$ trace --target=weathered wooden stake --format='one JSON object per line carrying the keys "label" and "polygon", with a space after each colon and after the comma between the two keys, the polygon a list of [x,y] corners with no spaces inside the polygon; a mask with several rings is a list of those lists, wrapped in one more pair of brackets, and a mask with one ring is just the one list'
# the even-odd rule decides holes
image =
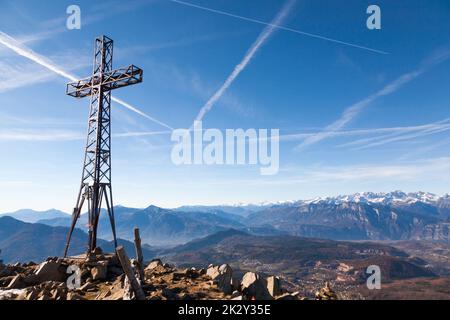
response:
{"label": "weathered wooden stake", "polygon": [[145,276],[143,264],[144,262],[141,244],[141,240],[140,235],[139,228],[135,228],[134,231],[134,240],[136,252],[136,256],[138,265],[138,269],[141,282],[141,283],[145,283]]}
{"label": "weathered wooden stake", "polygon": [[117,255],[124,271],[127,278],[128,278],[130,285],[134,292],[137,300],[145,300],[145,294],[141,286],[135,276],[129,259],[123,246],[118,246],[116,249]]}

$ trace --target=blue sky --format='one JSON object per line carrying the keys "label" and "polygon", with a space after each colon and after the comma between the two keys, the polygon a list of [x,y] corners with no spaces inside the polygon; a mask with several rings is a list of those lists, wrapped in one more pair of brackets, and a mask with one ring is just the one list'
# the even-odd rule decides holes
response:
{"label": "blue sky", "polygon": [[[190,204],[214,204],[287,200],[365,191],[422,190],[442,194],[447,193],[450,174],[450,89],[450,3],[444,0],[374,1],[350,0],[346,1],[298,0],[293,2],[278,24],[290,30],[274,28],[242,71],[203,119],[203,128],[276,128],[280,129],[280,172],[274,176],[260,176],[259,166],[175,166],[170,159],[172,144],[168,129],[117,104],[113,104],[113,187],[115,204],[142,207],[152,204],[168,207]],[[170,0],[93,1],[0,1],[0,31],[64,70],[81,77],[90,76],[93,39],[104,33],[115,40],[114,67],[121,67],[132,63],[144,69],[144,83],[112,93],[117,97],[173,128],[188,128],[203,107],[242,60],[255,42],[269,27],[237,16],[271,23],[287,2],[271,0],[185,0],[194,6]],[[23,208],[43,209],[56,208],[68,211],[73,207],[80,180],[89,100],[77,100],[65,95],[65,78],[0,44],[0,213]],[[66,8],[72,4],[81,6],[82,30],[66,30]],[[368,30],[366,8],[375,3],[381,8],[382,30]],[[331,41],[305,35],[301,31],[338,41]],[[230,15],[205,10],[200,7],[226,12]],[[373,49],[359,48],[342,42]]]}

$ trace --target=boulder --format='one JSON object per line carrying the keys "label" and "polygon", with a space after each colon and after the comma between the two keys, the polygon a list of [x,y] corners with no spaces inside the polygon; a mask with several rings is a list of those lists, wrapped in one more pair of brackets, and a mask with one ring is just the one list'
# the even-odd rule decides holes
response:
{"label": "boulder", "polygon": [[75,292],[69,292],[66,299],[69,300],[87,300],[84,297],[79,294]]}
{"label": "boulder", "polygon": [[167,288],[163,288],[161,292],[162,296],[169,300],[173,300],[177,298],[177,293],[172,290]]}
{"label": "boulder", "polygon": [[66,271],[61,270],[61,264],[57,262],[51,261],[47,261],[42,263],[36,271],[35,274],[37,276],[37,280],[40,282],[53,281],[59,282],[63,282],[66,280],[67,276],[65,272]]}
{"label": "boulder", "polygon": [[100,292],[96,297],[95,300],[106,300],[107,297],[111,296],[111,290],[109,289],[105,289],[101,291]]}
{"label": "boulder", "polygon": [[108,273],[107,264],[105,263],[99,263],[91,269],[91,274],[92,278],[94,281],[99,280],[103,280],[107,278],[107,271]]}
{"label": "boulder", "polygon": [[267,287],[269,294],[273,297],[275,297],[281,294],[281,288],[280,281],[279,277],[273,276],[269,276],[266,281],[267,283]]}
{"label": "boulder", "polygon": [[86,282],[85,284],[81,286],[78,290],[83,292],[87,292],[97,287],[94,283],[90,282]]}
{"label": "boulder", "polygon": [[39,292],[36,288],[31,288],[27,295],[25,299],[28,300],[36,300],[38,298]]}
{"label": "boulder", "polygon": [[219,275],[219,266],[217,266],[209,265],[207,271],[206,270],[206,275],[213,279]]}
{"label": "boulder", "polygon": [[11,289],[21,289],[26,287],[25,280],[24,282],[24,278],[22,275],[18,274],[13,278],[9,284],[6,289],[10,290]]}
{"label": "boulder", "polygon": [[220,290],[226,294],[230,294],[233,292],[232,281],[232,269],[228,264],[224,264],[219,267],[220,266],[213,266],[209,268],[208,267],[207,274],[213,281],[218,287]]}
{"label": "boulder", "polygon": [[272,300],[272,296],[270,295],[265,282],[259,275],[253,272],[247,272],[243,277],[241,284],[242,291],[247,298],[251,300],[253,299],[260,300]]}
{"label": "boulder", "polygon": [[240,279],[233,277],[231,283],[232,281],[232,288],[233,292],[236,291],[240,292],[241,290],[241,284]]}
{"label": "boulder", "polygon": [[103,250],[99,247],[96,247],[93,251],[92,253],[96,255],[101,255],[103,254]]}
{"label": "boulder", "polygon": [[145,269],[147,271],[153,270],[154,269],[160,266],[162,267],[163,265],[162,261],[159,259],[155,259],[154,261],[153,259]]}
{"label": "boulder", "polygon": [[13,300],[20,296],[24,293],[25,289],[13,289],[9,290],[0,290],[0,301],[5,300]]}
{"label": "boulder", "polygon": [[119,267],[114,265],[112,266],[108,266],[108,272],[113,276],[119,276],[123,274],[123,270],[122,267]]}

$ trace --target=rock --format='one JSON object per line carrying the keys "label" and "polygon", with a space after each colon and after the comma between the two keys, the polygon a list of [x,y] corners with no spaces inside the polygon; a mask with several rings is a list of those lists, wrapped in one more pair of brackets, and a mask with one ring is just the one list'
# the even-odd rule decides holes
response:
{"label": "rock", "polygon": [[213,279],[217,276],[219,275],[219,266],[216,266],[210,265],[207,270],[206,273],[206,275]]}
{"label": "rock", "polygon": [[232,283],[232,270],[230,266],[226,264],[224,264],[219,267],[220,266],[213,266],[209,268],[208,269],[206,274],[210,277],[220,290],[226,294],[230,294],[233,292]]}
{"label": "rock", "polygon": [[269,276],[266,281],[267,283],[267,287],[269,294],[273,297],[275,297],[281,294],[281,289],[280,280],[278,277],[274,276]]}
{"label": "rock", "polygon": [[96,287],[96,285],[94,283],[90,282],[86,282],[85,284],[81,286],[78,290],[81,291],[85,292],[92,289]]}
{"label": "rock", "polygon": [[66,300],[67,294],[67,292],[63,289],[58,287],[50,291],[52,301],[53,300]]}
{"label": "rock", "polygon": [[91,274],[92,278],[94,281],[99,280],[103,280],[107,278],[107,271],[108,271],[106,263],[97,263],[99,264],[91,269]]}
{"label": "rock", "polygon": [[19,274],[20,275],[15,276],[11,281],[7,287],[8,290],[13,289],[21,289],[26,287],[25,281],[23,276]]}
{"label": "rock", "polygon": [[123,300],[123,298],[125,295],[125,290],[123,289],[117,289],[105,298],[105,300]]}
{"label": "rock", "polygon": [[147,274],[164,274],[172,271],[172,268],[167,264],[163,264],[160,259],[153,259],[145,269],[144,272]]}
{"label": "rock", "polygon": [[103,254],[103,250],[99,247],[96,247],[93,251],[92,253],[96,255],[101,255]]}
{"label": "rock", "polygon": [[25,290],[23,289],[13,289],[9,290],[0,290],[0,301],[5,300],[11,300],[15,299],[19,296],[23,294]]}
{"label": "rock", "polygon": [[36,279],[40,282],[52,281],[63,282],[66,280],[67,275],[61,269],[61,264],[53,261],[46,261],[40,265],[38,269],[35,273],[35,274],[38,278]]}
{"label": "rock", "polygon": [[152,270],[158,267],[159,266],[161,266],[162,268],[163,264],[162,261],[159,259],[154,259],[154,261],[153,259],[145,269],[147,271]]}
{"label": "rock", "polygon": [[31,288],[27,295],[25,299],[28,300],[36,300],[38,298],[39,292],[37,289],[33,288]]}
{"label": "rock", "polygon": [[233,277],[231,281],[232,283],[232,290],[235,291],[239,291],[240,293],[241,289],[241,283],[239,279]]}
{"label": "rock", "polygon": [[117,266],[108,266],[108,272],[113,276],[119,276],[123,274],[124,273],[122,268]]}
{"label": "rock", "polygon": [[199,271],[198,271],[194,268],[192,268],[187,270],[186,275],[188,278],[195,279],[199,277],[201,275]]}
{"label": "rock", "polygon": [[31,274],[27,276],[22,279],[27,287],[32,286],[38,284],[40,279],[39,278],[36,274]]}
{"label": "rock", "polygon": [[111,296],[111,291],[109,288],[108,290],[104,290],[99,293],[96,297],[95,300],[106,300],[107,297]]}
{"label": "rock", "polygon": [[246,297],[250,300],[254,299],[259,300],[271,300],[272,296],[270,295],[265,282],[259,275],[253,272],[247,272],[243,277],[241,283],[242,291]]}
{"label": "rock", "polygon": [[84,297],[79,294],[75,292],[69,292],[67,295],[67,300],[87,300]]}
{"label": "rock", "polygon": [[172,300],[176,298],[177,296],[177,294],[171,290],[167,288],[163,288],[161,293],[162,295],[163,296],[169,300]]}
{"label": "rock", "polygon": [[[230,298],[233,300],[235,298],[243,297],[242,296],[242,294],[238,291],[233,291],[233,293],[232,293]],[[240,300],[242,299],[237,299]]]}

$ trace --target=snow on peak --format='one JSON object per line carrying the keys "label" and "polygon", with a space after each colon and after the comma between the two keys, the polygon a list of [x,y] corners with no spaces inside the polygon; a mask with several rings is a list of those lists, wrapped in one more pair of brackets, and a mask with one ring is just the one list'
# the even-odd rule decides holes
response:
{"label": "snow on peak", "polygon": [[303,201],[299,201],[299,203],[312,204],[322,203],[335,204],[339,204],[351,202],[356,203],[386,204],[414,203],[416,202],[431,203],[435,203],[441,198],[434,194],[420,191],[413,193],[407,193],[400,191],[387,192],[389,193],[382,192],[378,193],[372,192],[368,192],[356,193],[352,195],[341,195],[333,197],[319,197],[312,199]]}

